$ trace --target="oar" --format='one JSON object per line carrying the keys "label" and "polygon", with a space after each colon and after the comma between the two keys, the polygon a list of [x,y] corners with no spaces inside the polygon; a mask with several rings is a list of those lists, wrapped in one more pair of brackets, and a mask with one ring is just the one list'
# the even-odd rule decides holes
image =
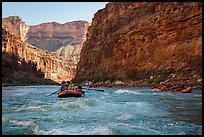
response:
{"label": "oar", "polygon": [[100,89],[94,89],[97,91],[104,92],[104,90]]}
{"label": "oar", "polygon": [[103,92],[105,91],[101,89],[94,89],[88,88],[88,90],[93,90]]}
{"label": "oar", "polygon": [[58,90],[54,92],[49,95],[50,97],[53,93],[54,94],[60,90]]}
{"label": "oar", "polygon": [[85,89],[98,91],[103,92],[105,91],[101,89],[87,88],[82,88]]}

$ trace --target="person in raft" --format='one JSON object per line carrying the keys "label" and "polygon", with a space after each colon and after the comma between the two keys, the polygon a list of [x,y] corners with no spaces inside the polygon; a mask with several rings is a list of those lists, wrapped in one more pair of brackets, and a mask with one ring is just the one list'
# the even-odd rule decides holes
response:
{"label": "person in raft", "polygon": [[82,91],[82,88],[81,84],[78,84],[78,88],[77,86],[78,90],[78,91]]}
{"label": "person in raft", "polygon": [[67,89],[68,91],[69,84],[67,81],[64,85],[66,91]]}
{"label": "person in raft", "polygon": [[74,84],[72,82],[71,80],[68,88],[69,89],[73,90],[74,88]]}
{"label": "person in raft", "polygon": [[62,82],[62,86],[60,88],[60,92],[64,91],[65,89],[65,82]]}

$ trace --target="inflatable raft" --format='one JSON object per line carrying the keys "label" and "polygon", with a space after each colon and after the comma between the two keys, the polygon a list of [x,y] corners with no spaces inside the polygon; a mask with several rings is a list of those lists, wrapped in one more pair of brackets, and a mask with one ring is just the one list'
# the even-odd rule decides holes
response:
{"label": "inflatable raft", "polygon": [[191,87],[185,88],[187,89],[177,90],[163,90],[157,87],[152,89],[155,91],[160,92],[165,92],[178,93],[191,93],[192,92],[192,88]]}
{"label": "inflatable raft", "polygon": [[62,98],[71,97],[83,97],[85,93],[84,91],[72,90],[64,90],[66,91],[62,91],[58,93],[58,98]]}

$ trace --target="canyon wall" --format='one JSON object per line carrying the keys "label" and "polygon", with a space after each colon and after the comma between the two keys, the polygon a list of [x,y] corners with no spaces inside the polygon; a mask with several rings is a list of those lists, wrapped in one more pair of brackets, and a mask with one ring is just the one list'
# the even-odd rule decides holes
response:
{"label": "canyon wall", "polygon": [[91,26],[88,28],[87,37],[82,49],[80,56],[80,60],[77,69],[77,73],[74,79],[77,80],[96,80],[100,81],[105,80],[155,80],[162,81],[166,80],[175,81],[202,81],[202,2],[111,2],[106,5],[104,9],[99,10],[94,16]]}
{"label": "canyon wall", "polygon": [[2,21],[2,26],[6,27],[8,30],[9,31],[13,33],[23,41],[25,41],[27,38],[27,33],[29,29],[29,26],[25,24],[26,23],[22,21],[22,19],[17,16],[9,16],[11,17],[3,18]]}
{"label": "canyon wall", "polygon": [[[2,26],[6,28],[9,32],[17,37],[18,41],[22,40],[24,46],[20,46],[20,48],[13,51],[9,51],[10,52],[17,52],[17,56],[20,56],[21,59],[25,59],[27,61],[33,61],[37,63],[37,67],[44,72],[45,78],[53,80],[57,82],[65,81],[70,80],[74,77],[78,61],[79,61],[81,49],[84,41],[85,41],[86,37],[85,37],[89,23],[86,21],[77,21],[69,22],[61,24],[55,22],[45,23],[39,25],[33,26],[29,26],[25,24],[20,17],[16,16],[10,16],[2,19]],[[16,45],[16,41],[13,41],[13,44]],[[7,46],[8,49],[11,46]],[[48,51],[40,50],[44,49]],[[6,53],[9,52],[5,50]]]}
{"label": "canyon wall", "polygon": [[[39,70],[42,72],[45,79],[49,79],[56,82],[60,83],[63,81],[67,81],[72,79],[75,74],[76,70],[75,66],[74,66],[67,60],[62,57],[58,56],[47,51],[45,51],[41,49],[24,42],[13,34],[10,33],[7,29],[7,28],[2,27],[2,52],[5,56],[1,57],[4,58],[1,60],[7,60],[7,55],[11,57],[10,60],[15,60],[15,58],[19,58],[17,59],[19,66],[23,62],[29,64],[30,62],[30,67],[35,66],[37,70]],[[2,66],[6,71],[6,66]],[[9,65],[12,66],[12,64]]]}
{"label": "canyon wall", "polygon": [[38,24],[40,25],[30,26],[28,33],[28,37],[27,42],[36,46],[42,49],[43,49],[54,52],[60,48],[60,47],[68,45],[82,45],[86,38],[86,34],[89,23],[86,21],[72,21],[74,22],[69,22],[62,24],[54,22],[46,23]]}
{"label": "canyon wall", "polygon": [[80,57],[80,53],[83,45],[81,44],[79,45],[74,45],[76,46],[69,45],[61,47],[56,51],[54,53],[65,58],[70,62],[72,62],[72,65],[76,66],[74,67],[77,68],[77,65],[79,61]]}

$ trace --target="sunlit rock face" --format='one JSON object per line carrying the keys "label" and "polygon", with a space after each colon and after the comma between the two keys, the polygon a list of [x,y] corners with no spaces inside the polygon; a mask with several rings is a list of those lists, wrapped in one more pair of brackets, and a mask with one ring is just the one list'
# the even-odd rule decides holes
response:
{"label": "sunlit rock face", "polygon": [[63,81],[67,81],[72,79],[75,74],[76,69],[69,61],[62,57],[56,55],[49,52],[36,47],[24,42],[19,38],[9,32],[8,29],[2,27],[2,53],[6,53],[14,57],[18,57],[20,61],[18,62],[21,63],[23,59],[26,62],[32,61],[32,62],[36,63],[37,66],[36,66],[38,70],[41,70],[44,74],[44,78],[53,80],[54,81],[60,83]]}
{"label": "sunlit rock face", "polygon": [[110,78],[129,79],[131,74],[133,75],[136,73],[135,79],[146,79],[155,77],[162,74],[167,78],[195,80],[202,79],[202,4],[201,2],[111,2],[106,5],[104,9],[100,10],[95,14],[91,25],[88,29],[86,40],[82,49],[75,79],[91,79],[106,76]]}
{"label": "sunlit rock face", "polygon": [[77,65],[79,61],[80,57],[80,53],[83,45],[82,44],[80,45],[74,45],[76,46],[69,45],[61,47],[55,52],[54,53],[65,58],[76,67],[77,67]]}
{"label": "sunlit rock face", "polygon": [[90,24],[86,21],[72,21],[74,22],[69,22],[62,24],[54,22],[44,23],[38,25],[32,26],[30,26],[30,28],[27,35],[28,35],[28,37],[27,42],[36,46],[42,49],[43,49],[54,52],[60,48],[60,47],[68,45],[78,45],[83,44],[84,40],[85,41],[87,29],[89,25]]}
{"label": "sunlit rock face", "polygon": [[29,26],[25,24],[26,23],[22,21],[21,18],[20,18],[17,16],[11,16],[7,18],[3,18],[2,21],[2,26],[6,27],[8,30],[9,31],[13,33],[23,41],[25,41],[27,38],[27,33],[29,29]]}

